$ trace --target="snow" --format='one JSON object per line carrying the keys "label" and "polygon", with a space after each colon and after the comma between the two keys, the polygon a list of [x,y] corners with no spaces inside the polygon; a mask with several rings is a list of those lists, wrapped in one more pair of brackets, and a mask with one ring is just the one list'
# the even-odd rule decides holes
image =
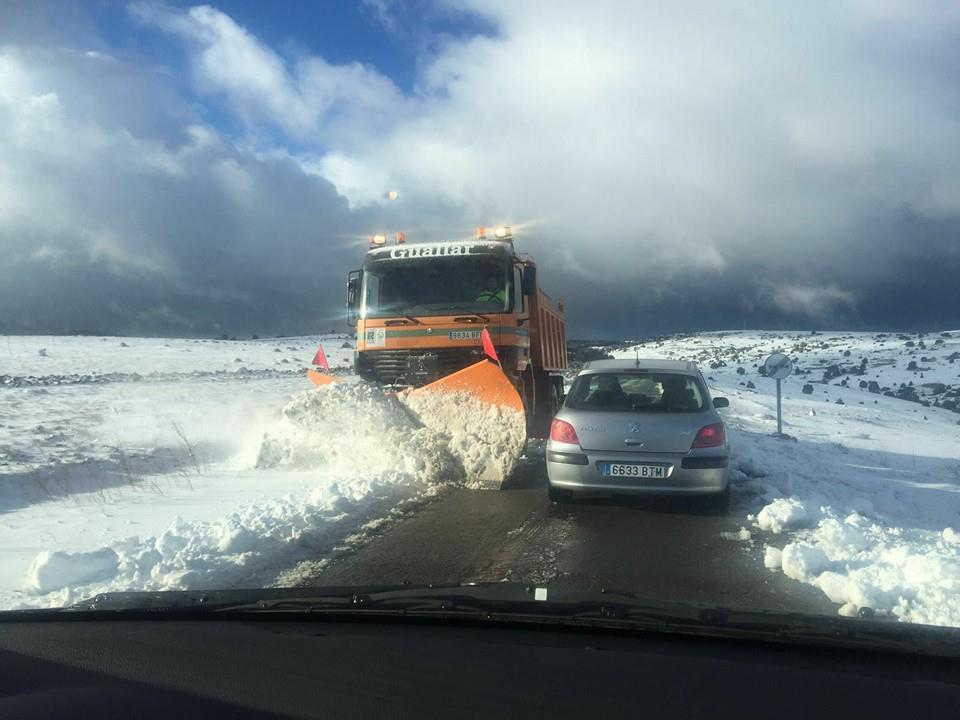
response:
{"label": "snow", "polygon": [[764,565],[767,569],[774,570],[782,568],[782,550],[770,545],[765,547],[764,560]]}
{"label": "snow", "polygon": [[781,551],[780,562],[781,568],[788,577],[801,581],[818,575],[830,567],[830,563],[824,551],[818,547],[802,543],[790,543]]}
{"label": "snow", "polygon": [[322,339],[331,367],[345,367],[352,362],[352,344],[345,335],[250,341],[93,337],[0,336],[0,473],[25,473],[71,464],[127,459],[161,451],[150,469],[162,464],[164,451],[181,449],[186,441],[196,443],[201,459],[216,461],[236,450],[238,432],[255,434],[292,393],[304,386],[303,374]]}
{"label": "snow", "polygon": [[96,551],[74,553],[54,551],[45,551],[38,554],[27,573],[27,586],[30,591],[38,594],[47,593],[69,585],[81,585],[112,577],[116,572],[119,560],[117,553],[107,547]]}
{"label": "snow", "polygon": [[324,335],[251,340],[233,340],[76,336],[0,336],[0,385],[25,384],[44,379],[56,385],[79,381],[92,382],[132,378],[136,376],[142,380],[188,375],[203,377],[249,373],[299,373],[302,368],[309,366],[318,345],[322,340],[331,368],[346,367],[352,363],[352,344],[347,335]]}
{"label": "snow", "polygon": [[264,583],[276,573],[277,565],[306,557],[305,551],[340,537],[345,529],[354,529],[357,518],[367,518],[376,506],[388,507],[419,490],[415,478],[396,471],[324,479],[308,495],[301,493],[251,502],[215,519],[190,522],[178,517],[158,535],[144,538],[137,536],[115,540],[108,546],[92,551],[71,554],[60,552],[38,554],[28,572],[27,590],[37,595],[53,593],[57,604],[105,591],[199,589]]}
{"label": "snow", "polygon": [[806,508],[803,503],[793,498],[778,498],[761,510],[756,519],[757,525],[760,529],[769,531],[776,534],[780,534],[786,530],[799,527],[807,523],[809,518]]}
{"label": "snow", "polygon": [[[469,397],[395,398],[350,378],[313,391],[302,375],[321,340],[333,368],[348,368],[353,347],[343,335],[249,341],[74,337],[0,337],[0,608],[62,605],[103,591],[258,586],[297,581],[300,564],[324,561],[370,538],[451,486],[494,487],[496,475],[507,472],[523,439],[522,416],[476,406]],[[755,553],[758,573],[774,572],[819,589],[847,616],[867,608],[903,621],[960,626],[960,332],[903,335],[887,333],[721,332],[661,338],[641,345],[640,357],[686,358],[698,362],[714,394],[729,397],[731,407],[722,410],[733,448],[731,479],[736,531],[723,536]],[[798,370],[783,382],[784,438],[771,436],[776,424],[775,384],[757,373],[764,357],[777,349],[791,355]],[[613,353],[634,358],[633,347]]]}
{"label": "snow", "polygon": [[[733,508],[755,529],[752,538],[764,542],[763,567],[821,589],[843,615],[857,615],[863,607],[904,621],[959,626],[960,620],[960,331],[922,334],[874,333],[744,332],[732,331],[663,338],[640,345],[639,357],[683,358],[697,361],[714,394],[729,397],[731,407],[722,411],[731,439]],[[778,350],[787,353],[794,360],[795,374],[782,382],[785,439],[771,436],[776,427],[775,383],[757,373],[765,356]],[[632,347],[611,352],[630,359],[637,353]]]}
{"label": "snow", "polygon": [[[350,377],[315,390],[302,373],[321,339],[333,367],[352,357],[352,346],[341,337],[228,342],[125,338],[9,338],[1,367],[0,420],[0,607],[61,606],[101,592],[263,586],[297,580],[298,565],[318,562],[365,540],[448,486],[499,487],[494,477],[508,473],[525,440],[523,414],[486,408],[470,395],[398,397]],[[237,356],[245,362],[242,373],[229,367]],[[275,354],[290,361],[278,370]],[[69,354],[76,362],[53,364]]]}
{"label": "snow", "polygon": [[467,486],[475,489],[496,488],[508,477],[516,461],[520,457],[526,441],[526,420],[524,414],[513,409],[483,403],[466,392],[451,392],[439,396],[425,393],[411,393],[404,398],[404,403],[413,410],[423,424],[434,432],[448,438],[451,450],[462,460]]}

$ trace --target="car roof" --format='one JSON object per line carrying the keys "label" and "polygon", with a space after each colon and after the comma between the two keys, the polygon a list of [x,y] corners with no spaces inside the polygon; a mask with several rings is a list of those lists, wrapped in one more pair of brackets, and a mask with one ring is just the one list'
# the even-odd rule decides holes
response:
{"label": "car roof", "polygon": [[640,358],[632,359],[596,360],[587,362],[584,366],[582,373],[593,373],[609,371],[642,369],[689,373],[700,373],[697,365],[691,361],[661,359],[655,358]]}

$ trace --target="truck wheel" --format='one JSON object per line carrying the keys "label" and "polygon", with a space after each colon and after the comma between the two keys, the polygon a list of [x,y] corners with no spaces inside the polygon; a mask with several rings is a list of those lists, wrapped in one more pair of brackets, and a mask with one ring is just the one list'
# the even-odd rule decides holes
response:
{"label": "truck wheel", "polygon": [[562,405],[562,401],[560,395],[560,391],[557,382],[551,383],[550,398],[550,407],[551,419],[558,413]]}

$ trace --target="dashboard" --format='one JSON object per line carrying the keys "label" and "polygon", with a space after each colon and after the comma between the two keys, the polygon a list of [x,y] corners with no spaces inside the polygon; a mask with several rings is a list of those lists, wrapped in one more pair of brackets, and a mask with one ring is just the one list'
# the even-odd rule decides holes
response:
{"label": "dashboard", "polygon": [[0,718],[83,717],[109,718],[252,717],[551,717],[611,713],[653,717],[888,717],[956,717],[960,701],[960,669],[956,660],[908,656],[875,651],[857,651],[651,634],[621,634],[524,626],[515,627],[332,619],[303,620],[298,619],[106,620],[29,621],[0,623]]}

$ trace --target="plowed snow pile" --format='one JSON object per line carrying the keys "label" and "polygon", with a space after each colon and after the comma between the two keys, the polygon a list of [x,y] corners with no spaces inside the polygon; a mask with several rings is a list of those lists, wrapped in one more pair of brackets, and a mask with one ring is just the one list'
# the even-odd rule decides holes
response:
{"label": "plowed snow pile", "polygon": [[423,484],[434,484],[443,480],[454,482],[462,481],[462,467],[451,454],[444,438],[423,427],[396,398],[371,385],[357,382],[336,384],[301,393],[283,409],[284,421],[274,432],[265,435],[257,461],[258,468],[277,468],[308,469],[320,467],[348,475],[360,470],[371,472],[399,471],[410,475]]}
{"label": "plowed snow pile", "polygon": [[444,394],[412,393],[404,398],[404,402],[427,428],[448,440],[450,450],[463,465],[467,486],[474,488],[497,487],[510,473],[525,444],[526,426],[524,415],[512,409],[484,404],[469,393],[448,393]]}
{"label": "plowed snow pile", "polygon": [[[364,383],[344,382],[299,394],[284,409],[282,417],[261,441],[255,469],[246,473],[263,486],[265,498],[242,506],[216,520],[188,522],[177,517],[163,533],[148,538],[131,537],[83,552],[45,551],[36,556],[23,583],[33,605],[59,606],[103,592],[131,590],[164,590],[262,586],[274,582],[279,572],[305,559],[318,560],[364,525],[387,515],[405,501],[435,493],[442,484],[497,488],[519,455],[525,438],[524,417],[512,411],[486,409],[473,397],[456,395],[411,397],[408,408],[395,397]],[[270,496],[270,483],[280,473],[299,473],[310,480],[303,493]],[[240,481],[232,473],[223,482]]]}
{"label": "plowed snow pile", "polygon": [[[324,466],[348,473],[358,467],[375,471],[398,470],[415,475],[419,481],[430,484],[442,481],[462,483],[474,489],[496,489],[510,473],[524,446],[526,435],[525,416],[511,409],[487,405],[468,393],[412,393],[398,398],[366,383],[339,383],[321,389],[302,393],[283,410],[287,425],[265,439],[258,460],[258,467],[288,466],[295,468]],[[349,428],[350,442],[344,443],[344,428]]]}

